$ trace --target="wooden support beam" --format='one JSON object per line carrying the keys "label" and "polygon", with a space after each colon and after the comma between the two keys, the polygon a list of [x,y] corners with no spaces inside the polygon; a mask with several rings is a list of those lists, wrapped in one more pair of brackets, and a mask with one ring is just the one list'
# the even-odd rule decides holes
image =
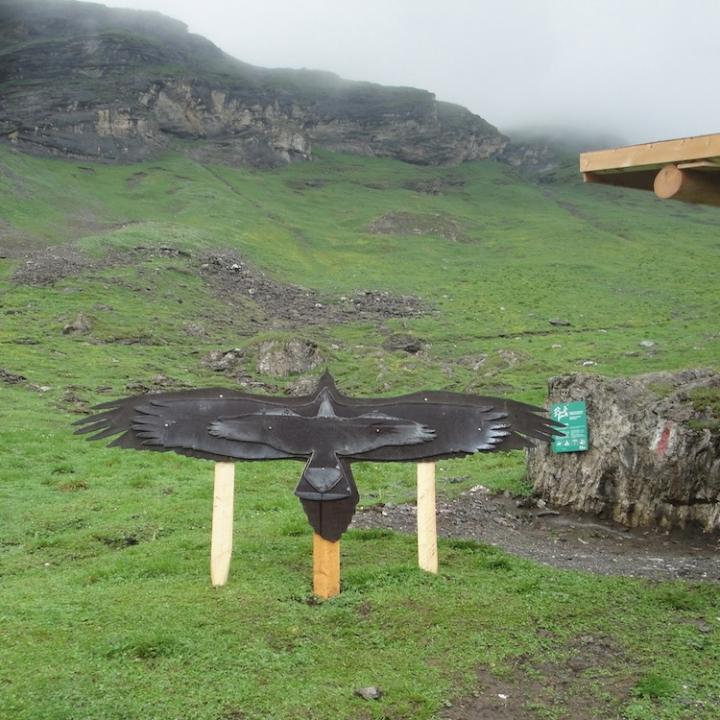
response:
{"label": "wooden support beam", "polygon": [[679,169],[698,169],[708,171],[720,171],[720,158],[713,158],[708,160],[702,160],[676,163]]}
{"label": "wooden support beam", "polygon": [[720,173],[714,172],[706,172],[695,170],[682,170],[674,165],[667,165],[659,171],[654,182],[654,189],[657,196],[663,199],[670,199],[679,200],[684,202],[720,206]]}
{"label": "wooden support beam", "polygon": [[438,573],[437,535],[436,518],[435,462],[418,462],[417,467],[417,522],[418,556],[419,567],[427,572]]}
{"label": "wooden support beam", "polygon": [[595,183],[642,190],[652,190],[657,170],[641,170],[643,171],[631,172],[606,173],[594,172],[586,172],[582,173],[584,182],[589,183]]}
{"label": "wooden support beam", "polygon": [[340,593],[340,541],[330,541],[325,539],[317,533],[313,533],[313,592],[318,598],[327,599],[336,596]]}
{"label": "wooden support beam", "polygon": [[580,172],[592,172],[632,168],[638,170],[661,167],[666,164],[711,159],[720,157],[720,133],[712,134],[643,144],[583,153],[580,156]]}
{"label": "wooden support beam", "polygon": [[233,533],[234,479],[234,463],[217,462],[214,469],[214,484],[213,507],[211,537],[211,582],[213,586],[221,586],[226,584],[228,577],[232,553]]}

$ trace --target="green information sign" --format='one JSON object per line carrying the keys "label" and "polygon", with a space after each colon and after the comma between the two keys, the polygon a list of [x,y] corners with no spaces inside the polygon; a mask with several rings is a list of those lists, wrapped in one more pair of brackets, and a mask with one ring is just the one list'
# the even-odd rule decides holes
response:
{"label": "green information sign", "polygon": [[552,448],[555,453],[585,451],[589,449],[586,403],[581,401],[567,403],[553,404],[550,409],[552,419],[566,426],[561,431],[565,435],[553,437]]}

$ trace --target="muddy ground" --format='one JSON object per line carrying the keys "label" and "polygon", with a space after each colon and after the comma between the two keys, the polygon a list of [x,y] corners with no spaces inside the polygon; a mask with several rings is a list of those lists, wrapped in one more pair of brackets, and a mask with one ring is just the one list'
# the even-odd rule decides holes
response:
{"label": "muddy ground", "polygon": [[[659,580],[678,579],[720,582],[720,535],[675,531],[671,533],[642,529],[631,529],[593,517],[545,507],[521,507],[531,504],[527,499],[492,493],[481,486],[477,486],[454,500],[439,502],[437,506],[438,532],[441,537],[469,539],[499,547],[512,554],[556,567],[608,575],[618,575]],[[371,506],[356,514],[353,528],[384,528],[414,534],[416,530],[416,509],[413,504]]]}
{"label": "muddy ground", "polygon": [[[567,649],[567,657],[558,660],[535,663],[521,657],[510,672],[499,678],[483,668],[477,669],[477,688],[470,696],[452,701],[441,714],[442,720],[542,720],[549,717],[558,720],[619,720],[624,706],[637,679],[627,672],[622,651],[611,639],[602,635],[584,635],[577,638]],[[601,693],[594,684],[598,681],[602,682]]]}

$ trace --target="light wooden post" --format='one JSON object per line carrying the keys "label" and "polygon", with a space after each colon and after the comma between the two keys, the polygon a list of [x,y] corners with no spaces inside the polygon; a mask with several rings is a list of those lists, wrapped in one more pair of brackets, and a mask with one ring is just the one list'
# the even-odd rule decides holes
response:
{"label": "light wooden post", "polygon": [[222,586],[227,582],[232,552],[233,530],[234,480],[234,463],[216,462],[214,472],[214,485],[213,508],[211,538],[211,582],[213,586]]}
{"label": "light wooden post", "polygon": [[417,527],[418,549],[418,562],[421,569],[433,573],[438,572],[435,476],[435,462],[418,462],[417,467]]}
{"label": "light wooden post", "polygon": [[313,533],[313,592],[318,598],[327,599],[340,594],[340,541],[330,541],[325,539],[317,533]]}

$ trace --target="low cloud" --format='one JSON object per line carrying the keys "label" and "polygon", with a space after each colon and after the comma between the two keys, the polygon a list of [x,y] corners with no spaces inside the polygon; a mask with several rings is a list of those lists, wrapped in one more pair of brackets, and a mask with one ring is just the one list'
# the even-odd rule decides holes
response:
{"label": "low cloud", "polygon": [[435,93],[439,99],[461,103],[505,131],[530,127],[570,128],[590,136],[616,137],[635,142],[718,131],[720,96],[715,90],[715,73],[720,67],[720,47],[712,41],[712,32],[720,26],[720,3],[714,0],[507,0],[503,4],[468,0],[363,0],[362,4],[332,0],[266,0],[262,3],[238,3],[231,0],[136,0],[111,2],[113,6],[156,10],[186,22],[191,31],[206,36],[226,52],[247,62],[270,67],[306,67],[329,70],[351,79],[424,88]]}

